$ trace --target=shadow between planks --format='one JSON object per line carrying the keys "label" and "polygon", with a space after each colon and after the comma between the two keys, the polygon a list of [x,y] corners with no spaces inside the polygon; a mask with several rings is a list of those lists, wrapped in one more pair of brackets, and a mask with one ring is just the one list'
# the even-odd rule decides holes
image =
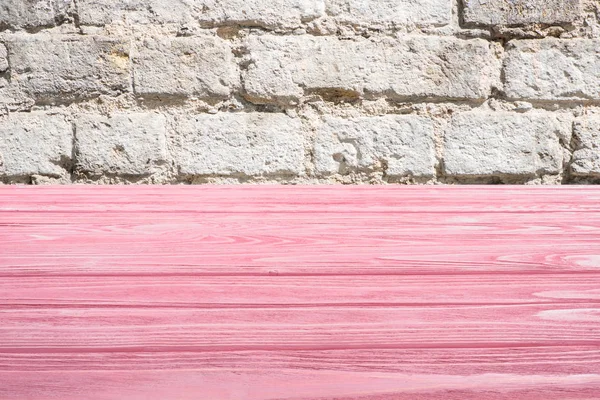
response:
{"label": "shadow between planks", "polygon": [[0,191],[0,399],[272,399],[309,400],[474,399],[600,399],[600,190],[592,187],[503,187],[177,186],[87,186],[33,187],[1,186]]}

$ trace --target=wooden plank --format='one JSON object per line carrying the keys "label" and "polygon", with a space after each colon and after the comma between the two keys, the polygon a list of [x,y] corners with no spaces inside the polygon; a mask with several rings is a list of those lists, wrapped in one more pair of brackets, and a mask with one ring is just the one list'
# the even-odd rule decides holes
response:
{"label": "wooden plank", "polygon": [[[595,374],[580,374],[556,375],[551,373],[531,374],[501,374],[489,373],[462,375],[446,374],[411,374],[376,372],[362,372],[285,368],[270,370],[260,367],[253,372],[246,372],[235,363],[227,372],[227,368],[208,371],[173,370],[111,371],[88,371],[65,373],[50,372],[0,373],[0,378],[9,383],[0,392],[10,398],[42,399],[47,398],[126,399],[229,399],[233,400],[294,399],[394,400],[423,399],[470,399],[571,400],[596,400],[599,382]],[[52,393],[51,397],[44,397],[48,391]],[[336,362],[336,366],[343,368],[343,364]]]}
{"label": "wooden plank", "polygon": [[600,392],[600,190],[589,187],[157,187],[2,187],[0,191],[0,399],[297,399],[389,400],[397,399],[597,399]]}
{"label": "wooden plank", "polygon": [[0,186],[1,212],[28,211],[32,213],[53,211],[63,211],[71,213],[107,211],[130,212],[152,212],[225,213],[250,212],[254,213],[273,212],[320,212],[350,214],[369,212],[415,212],[434,211],[470,213],[485,212],[592,211],[600,211],[600,192],[591,186],[531,186],[527,187],[509,186],[379,186],[375,188],[367,186],[299,186],[250,186],[137,186],[135,190],[121,186],[70,186],[66,197],[64,187],[56,186],[36,187],[34,196],[27,186],[6,186]]}
{"label": "wooden plank", "polygon": [[101,278],[86,275],[66,278],[61,276],[12,277],[0,280],[0,309],[22,306],[81,307],[163,307],[186,308],[287,307],[381,306],[390,307],[401,306],[486,305],[575,304],[600,301],[600,274],[458,274],[444,275],[372,276],[366,275],[344,276],[225,276],[193,278],[186,276],[164,276],[159,279],[153,276],[105,276]]}
{"label": "wooden plank", "polygon": [[58,222],[48,223],[46,216],[26,211],[8,214],[38,218],[33,222],[6,222],[0,245],[0,276],[31,274],[186,274],[190,275],[275,274],[419,274],[491,272],[500,273],[598,273],[599,252],[596,245],[600,227],[600,212],[587,212],[584,217],[574,212],[510,213],[405,213],[329,214],[317,210],[313,213],[246,213],[164,214],[158,219],[154,212],[128,214],[111,212],[84,214],[76,213],[76,218],[61,214]]}
{"label": "wooden plank", "polygon": [[[39,306],[33,309],[18,307],[0,311],[2,322],[0,329],[0,352],[65,352],[142,351],[148,349],[156,351],[186,351],[301,350],[319,349],[324,350],[349,349],[492,347],[525,347],[571,345],[596,345],[599,340],[600,312],[592,302],[574,304],[510,305],[427,306],[369,306],[319,306],[299,308],[286,306],[263,308],[173,308],[161,311],[155,308],[89,308],[73,307],[69,309]],[[440,334],[440,327],[444,327],[444,335]]]}

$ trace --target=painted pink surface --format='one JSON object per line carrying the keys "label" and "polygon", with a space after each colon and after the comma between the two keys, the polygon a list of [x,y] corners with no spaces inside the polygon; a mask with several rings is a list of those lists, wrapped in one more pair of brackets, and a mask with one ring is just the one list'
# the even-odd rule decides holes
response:
{"label": "painted pink surface", "polygon": [[489,399],[600,399],[600,189],[589,187],[173,187],[4,187],[0,187],[0,399],[292,399],[296,400]]}

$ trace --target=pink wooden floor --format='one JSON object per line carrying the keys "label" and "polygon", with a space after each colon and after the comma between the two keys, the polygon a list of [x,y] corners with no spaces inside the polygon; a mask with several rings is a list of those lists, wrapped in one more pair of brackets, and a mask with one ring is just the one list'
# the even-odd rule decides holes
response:
{"label": "pink wooden floor", "polygon": [[394,399],[600,399],[600,188],[564,187],[0,187],[0,399],[156,399],[160,400],[281,399],[389,400]]}

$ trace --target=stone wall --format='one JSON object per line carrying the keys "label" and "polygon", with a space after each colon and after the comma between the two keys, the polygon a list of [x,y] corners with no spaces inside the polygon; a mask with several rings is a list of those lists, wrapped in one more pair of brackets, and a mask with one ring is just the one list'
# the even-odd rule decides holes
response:
{"label": "stone wall", "polygon": [[0,182],[7,183],[515,183],[541,184],[600,183],[600,4],[596,0],[0,0]]}

